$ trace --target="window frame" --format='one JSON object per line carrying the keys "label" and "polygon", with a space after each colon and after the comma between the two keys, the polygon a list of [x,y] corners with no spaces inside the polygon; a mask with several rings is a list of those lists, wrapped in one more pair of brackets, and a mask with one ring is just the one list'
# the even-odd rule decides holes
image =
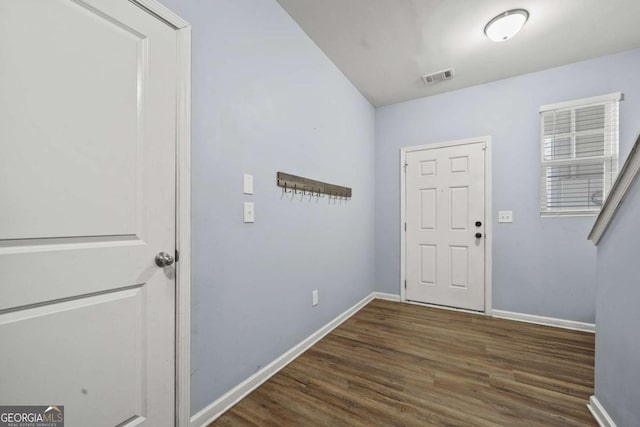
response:
{"label": "window frame", "polygon": [[[539,212],[542,217],[577,216],[595,216],[600,212],[602,205],[597,208],[543,208],[543,200],[548,207],[549,201],[546,172],[548,166],[565,166],[576,167],[580,165],[587,165],[599,162],[603,162],[603,188],[602,203],[606,198],[618,173],[619,125],[619,101],[623,100],[623,95],[620,91],[604,95],[545,105],[541,106],[539,110],[540,175],[540,185]],[[582,131],[576,131],[576,109],[591,107],[604,105],[605,111],[604,115],[605,125],[602,131],[605,135],[603,144],[604,154],[595,156],[581,157],[576,158],[576,137],[580,135],[597,134],[601,132],[590,129]],[[559,159],[549,160],[545,159],[545,152],[544,113],[561,111],[571,111],[571,129],[564,135],[570,138],[571,157],[567,159]],[[613,130],[611,124],[614,104],[616,108],[617,121]],[[555,137],[562,134],[554,134]]]}

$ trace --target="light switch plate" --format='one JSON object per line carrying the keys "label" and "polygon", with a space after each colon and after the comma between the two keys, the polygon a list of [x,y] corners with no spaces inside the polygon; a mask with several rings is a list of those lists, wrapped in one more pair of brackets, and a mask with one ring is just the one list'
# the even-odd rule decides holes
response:
{"label": "light switch plate", "polygon": [[513,221],[513,212],[511,211],[499,211],[498,214],[498,222],[501,223],[512,223]]}
{"label": "light switch plate", "polygon": [[252,195],[254,193],[253,186],[253,176],[249,174],[244,174],[243,181],[243,193],[246,194]]}
{"label": "light switch plate", "polygon": [[254,203],[252,202],[244,202],[244,223],[253,223],[255,220],[255,214]]}

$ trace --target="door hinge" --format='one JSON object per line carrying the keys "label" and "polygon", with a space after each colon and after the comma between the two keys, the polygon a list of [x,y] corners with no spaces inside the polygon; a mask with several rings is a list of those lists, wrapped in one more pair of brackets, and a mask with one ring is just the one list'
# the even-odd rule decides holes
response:
{"label": "door hinge", "polygon": [[408,163],[405,163],[404,166],[404,173],[408,172],[407,171]]}
{"label": "door hinge", "polygon": [[407,279],[406,281],[405,279],[404,284],[405,290],[407,287]]}
{"label": "door hinge", "polygon": [[176,248],[175,253],[175,262],[178,262],[180,258],[179,252]]}
{"label": "door hinge", "polygon": [[405,221],[404,226],[404,230],[406,233],[407,229],[407,224]]}

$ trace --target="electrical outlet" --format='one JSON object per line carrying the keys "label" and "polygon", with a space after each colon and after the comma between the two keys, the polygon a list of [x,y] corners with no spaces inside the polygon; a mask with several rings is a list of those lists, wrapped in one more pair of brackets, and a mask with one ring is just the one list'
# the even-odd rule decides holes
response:
{"label": "electrical outlet", "polygon": [[313,292],[312,290],[312,306],[316,306],[318,303],[318,290],[314,290]]}
{"label": "electrical outlet", "polygon": [[511,211],[499,211],[498,214],[498,222],[501,223],[512,223],[513,221],[513,212]]}

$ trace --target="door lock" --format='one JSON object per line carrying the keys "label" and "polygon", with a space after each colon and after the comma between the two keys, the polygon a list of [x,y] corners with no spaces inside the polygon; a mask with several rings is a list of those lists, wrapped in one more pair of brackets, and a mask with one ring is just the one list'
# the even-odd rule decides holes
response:
{"label": "door lock", "polygon": [[173,256],[168,253],[163,251],[163,252],[158,253],[155,258],[155,262],[158,267],[164,267],[172,265],[175,261]]}

